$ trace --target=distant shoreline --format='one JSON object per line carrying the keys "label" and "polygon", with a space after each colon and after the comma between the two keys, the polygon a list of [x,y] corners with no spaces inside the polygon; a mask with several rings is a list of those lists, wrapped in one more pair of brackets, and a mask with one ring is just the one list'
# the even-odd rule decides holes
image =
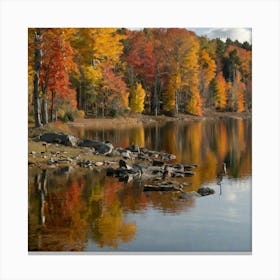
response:
{"label": "distant shoreline", "polygon": [[145,125],[168,122],[173,121],[193,121],[206,120],[210,119],[217,120],[224,117],[238,119],[248,119],[252,117],[251,112],[244,112],[240,113],[234,112],[208,112],[201,116],[197,116],[182,114],[173,117],[169,116],[161,115],[157,116],[140,114],[138,115],[118,117],[116,118],[93,118],[77,119],[73,122],[68,122],[67,125],[71,127],[80,126],[84,126],[89,127],[93,129],[103,129],[126,128],[135,127],[143,124]]}

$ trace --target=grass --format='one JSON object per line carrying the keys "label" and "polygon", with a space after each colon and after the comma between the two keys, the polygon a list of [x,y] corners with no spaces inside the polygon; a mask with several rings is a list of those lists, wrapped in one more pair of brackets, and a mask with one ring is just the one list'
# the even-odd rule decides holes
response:
{"label": "grass", "polygon": [[[33,140],[29,139],[28,144],[28,165],[35,165],[44,168],[48,167],[47,161],[51,159],[55,160],[72,159],[74,163],[70,163],[62,162],[55,165],[76,165],[77,161],[89,160],[93,162],[116,162],[117,165],[121,157],[113,157],[101,155],[95,155],[91,149],[86,147],[81,148],[79,147],[70,147],[62,145],[56,144],[48,144],[47,149],[43,144],[43,142],[37,142]],[[79,156],[78,160],[74,159]]]}

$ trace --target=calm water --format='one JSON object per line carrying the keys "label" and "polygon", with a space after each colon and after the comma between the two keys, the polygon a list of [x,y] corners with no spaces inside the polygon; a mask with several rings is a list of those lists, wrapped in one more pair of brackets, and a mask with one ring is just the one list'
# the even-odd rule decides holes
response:
{"label": "calm water", "polygon": [[[114,178],[105,177],[103,171],[99,172],[86,169],[66,170],[56,170],[52,169],[45,171],[33,168],[29,168],[29,251],[85,251],[108,252],[250,252],[252,243],[251,230],[251,120],[223,119],[219,121],[206,120],[190,123],[172,122],[161,125],[129,129],[93,131],[85,128],[74,128],[72,133],[82,138],[95,138],[101,140],[109,140],[117,146],[125,147],[132,143],[152,149],[176,154],[178,162],[198,164],[195,176],[181,179],[192,184],[184,191],[195,191],[204,185],[216,190],[215,195],[185,200],[178,193],[144,192],[142,183],[123,183]],[[227,175],[217,179],[224,162],[227,166]]]}

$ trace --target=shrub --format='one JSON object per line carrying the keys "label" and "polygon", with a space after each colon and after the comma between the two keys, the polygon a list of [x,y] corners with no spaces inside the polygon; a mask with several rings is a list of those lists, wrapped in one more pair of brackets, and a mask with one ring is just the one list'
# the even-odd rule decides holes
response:
{"label": "shrub", "polygon": [[76,113],[77,117],[80,118],[84,118],[85,116],[85,112],[82,110],[78,110]]}
{"label": "shrub", "polygon": [[61,120],[63,120],[63,119],[65,115],[65,111],[63,109],[59,109],[57,112],[57,118]]}
{"label": "shrub", "polygon": [[72,113],[73,112],[66,112],[62,120],[64,121],[62,122],[74,121],[74,117]]}

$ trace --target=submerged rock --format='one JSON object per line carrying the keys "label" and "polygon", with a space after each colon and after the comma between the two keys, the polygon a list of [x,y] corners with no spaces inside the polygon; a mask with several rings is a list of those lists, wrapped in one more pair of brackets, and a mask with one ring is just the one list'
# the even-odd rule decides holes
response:
{"label": "submerged rock", "polygon": [[197,192],[199,194],[202,196],[210,195],[215,193],[215,190],[208,187],[201,187],[203,188],[199,188]]}
{"label": "submerged rock", "polygon": [[183,192],[183,187],[182,185],[177,183],[178,182],[165,182],[155,185],[144,185],[143,191],[145,192],[150,191],[176,191]]}

